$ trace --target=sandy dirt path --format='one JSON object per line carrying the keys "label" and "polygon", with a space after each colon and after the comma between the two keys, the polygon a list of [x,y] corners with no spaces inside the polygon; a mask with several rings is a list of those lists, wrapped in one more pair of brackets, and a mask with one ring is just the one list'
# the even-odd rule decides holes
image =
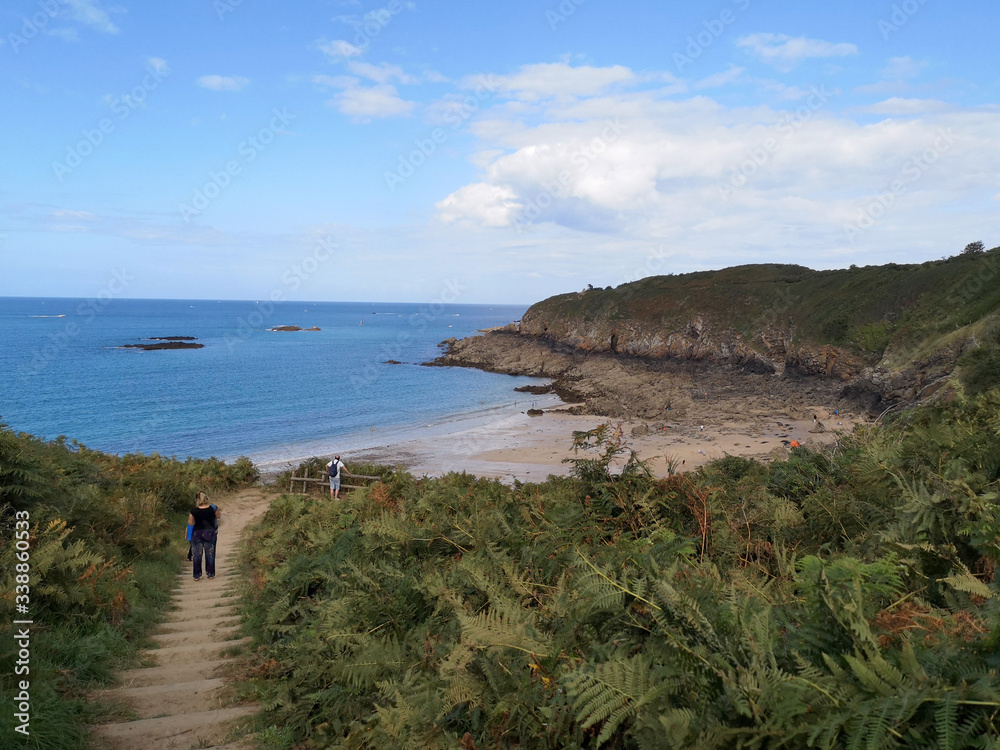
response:
{"label": "sandy dirt path", "polygon": [[222,673],[224,666],[234,660],[223,652],[249,640],[239,637],[239,622],[235,603],[236,590],[235,547],[245,527],[260,517],[267,509],[271,495],[255,488],[213,499],[224,513],[217,546],[217,578],[193,580],[191,563],[186,563],[182,574],[178,576],[173,598],[174,605],[164,622],[154,631],[153,640],[157,646],[144,654],[156,665],[119,673],[120,687],[100,691],[94,697],[122,702],[134,709],[138,719],[95,727],[94,742],[96,747],[112,750],[190,750],[194,748],[213,748],[229,750],[249,750],[250,745],[244,742],[225,743],[237,723],[257,710],[256,705],[234,705],[228,695]]}

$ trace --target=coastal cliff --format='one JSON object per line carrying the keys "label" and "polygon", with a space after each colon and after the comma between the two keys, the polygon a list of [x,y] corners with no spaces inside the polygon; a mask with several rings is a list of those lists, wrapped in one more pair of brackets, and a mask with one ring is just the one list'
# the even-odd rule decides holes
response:
{"label": "coastal cliff", "polygon": [[795,265],[754,265],[681,275],[652,277],[617,287],[559,295],[533,305],[518,323],[448,344],[447,351],[433,364],[467,366],[498,372],[555,378],[558,391],[583,400],[597,413],[646,416],[669,408],[663,387],[698,394],[724,389],[743,399],[764,395],[787,399],[797,394],[853,404],[872,412],[929,397],[951,382],[978,391],[1000,378],[1000,290],[994,279],[1000,269],[1000,248],[926,263],[817,271]]}

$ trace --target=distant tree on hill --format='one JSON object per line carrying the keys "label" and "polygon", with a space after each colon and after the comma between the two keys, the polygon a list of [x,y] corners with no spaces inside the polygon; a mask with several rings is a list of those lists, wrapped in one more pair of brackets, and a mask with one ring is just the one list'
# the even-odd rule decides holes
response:
{"label": "distant tree on hill", "polygon": [[985,248],[983,241],[976,241],[968,244],[963,251],[963,254],[975,254],[984,252]]}

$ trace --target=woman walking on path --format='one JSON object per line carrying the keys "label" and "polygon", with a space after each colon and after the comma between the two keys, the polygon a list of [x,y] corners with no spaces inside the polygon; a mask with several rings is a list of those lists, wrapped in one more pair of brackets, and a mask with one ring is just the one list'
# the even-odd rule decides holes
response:
{"label": "woman walking on path", "polygon": [[198,492],[196,498],[197,506],[191,509],[188,520],[188,524],[193,527],[191,538],[191,542],[193,549],[193,576],[195,581],[201,580],[202,574],[202,556],[205,560],[205,572],[210,579],[215,577],[215,560],[217,536],[216,520],[221,516],[221,510],[211,504],[209,497],[203,492]]}

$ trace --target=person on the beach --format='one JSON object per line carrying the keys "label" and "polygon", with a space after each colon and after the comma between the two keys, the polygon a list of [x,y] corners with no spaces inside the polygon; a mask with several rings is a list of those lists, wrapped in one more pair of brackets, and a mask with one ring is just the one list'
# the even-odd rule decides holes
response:
{"label": "person on the beach", "polygon": [[333,499],[339,499],[339,492],[341,484],[341,474],[351,475],[344,464],[340,459],[340,455],[335,455],[331,461],[326,466],[326,472],[329,476],[330,490],[330,494]]}
{"label": "person on the beach", "polygon": [[195,582],[202,579],[202,557],[205,561],[205,572],[210,580],[216,576],[215,562],[217,535],[217,523],[221,515],[221,510],[212,504],[206,493],[199,491],[196,496],[196,507],[192,508],[189,513],[188,523],[192,528],[191,543],[193,550],[193,575]]}

